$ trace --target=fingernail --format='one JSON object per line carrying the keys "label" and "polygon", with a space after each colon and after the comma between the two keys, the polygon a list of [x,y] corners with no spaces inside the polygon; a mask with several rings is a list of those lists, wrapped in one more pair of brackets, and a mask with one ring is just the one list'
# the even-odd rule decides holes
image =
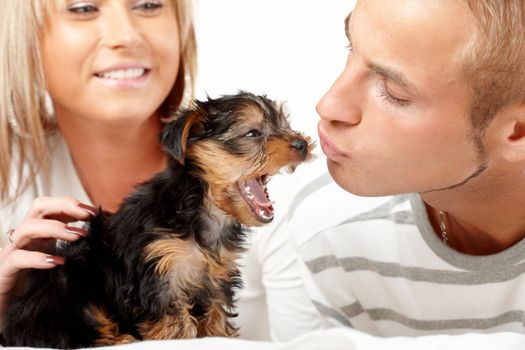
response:
{"label": "fingernail", "polygon": [[87,237],[87,232],[84,230],[83,229],[72,226],[66,226],[65,229],[66,232],[72,234],[77,235],[83,237]]}
{"label": "fingernail", "polygon": [[59,265],[64,265],[65,261],[64,258],[56,256],[47,256],[46,258],[46,262],[50,264]]}
{"label": "fingernail", "polygon": [[95,216],[97,214],[97,210],[93,207],[90,206],[86,204],[81,203],[80,202],[79,207],[85,211],[89,214],[93,216]]}

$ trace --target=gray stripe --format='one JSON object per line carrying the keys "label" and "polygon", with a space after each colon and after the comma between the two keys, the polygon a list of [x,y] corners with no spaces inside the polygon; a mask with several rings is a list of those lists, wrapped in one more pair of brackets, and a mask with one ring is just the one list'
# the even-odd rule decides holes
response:
{"label": "gray stripe", "polygon": [[327,255],[306,262],[307,266],[312,273],[319,273],[328,269],[336,267],[342,267],[345,272],[360,271],[365,270],[375,272],[382,276],[391,277],[402,278],[414,281],[419,281],[442,284],[469,285],[474,285],[504,282],[514,279],[525,272],[525,263],[499,270],[487,271],[452,271],[403,266],[396,263],[379,262],[360,257],[348,257],[339,259],[333,255]]}
{"label": "gray stripe", "polygon": [[415,225],[416,222],[413,213],[410,211],[403,211],[391,212],[396,206],[409,200],[411,196],[407,195],[393,196],[385,203],[367,212],[361,213],[333,226],[335,227],[355,222],[359,222],[379,219],[390,220],[396,223]]}
{"label": "gray stripe", "polygon": [[342,308],[341,309],[344,314],[349,318],[352,318],[357,316],[361,314],[365,311],[360,302],[356,302],[354,303],[346,306]]}
{"label": "gray stripe", "polygon": [[308,261],[305,262],[306,265],[311,272],[315,274],[331,268],[341,266],[340,260],[335,257],[336,256],[330,255],[326,255],[328,256],[324,256]]}
{"label": "gray stripe", "polygon": [[277,223],[273,228],[271,232],[275,232],[280,229],[283,224],[289,220],[301,202],[307,197],[319,189],[323,186],[332,182],[333,181],[329,174],[326,173],[313,180],[309,183],[295,196],[290,205],[287,212],[283,216],[280,222]]}
{"label": "gray stripe", "polygon": [[322,187],[332,182],[333,181],[329,173],[326,173],[313,180],[305,186],[303,188],[295,197],[292,202],[289,208],[288,215],[286,215],[290,218],[292,217],[295,211],[302,201],[304,200],[313,193],[320,189]]}
{"label": "gray stripe", "polygon": [[323,304],[316,301],[313,301],[313,303],[316,308],[321,315],[332,318],[336,320],[340,323],[348,327],[352,327],[352,326],[349,320],[342,315],[336,310],[332,308],[328,307]]}
{"label": "gray stripe", "polygon": [[[394,310],[383,308],[364,309],[358,301],[341,309],[348,318],[353,318],[365,312],[372,320],[377,321],[386,320],[393,321],[413,329],[429,331],[430,330],[468,329],[483,330],[493,328],[504,324],[517,322],[524,325],[525,313],[523,310],[513,310],[491,318],[436,320],[421,320],[408,317]],[[331,314],[336,310],[330,310]]]}
{"label": "gray stripe", "polygon": [[400,211],[392,213],[376,213],[368,212],[351,218],[340,223],[335,226],[339,226],[351,223],[362,221],[376,220],[381,219],[386,220],[390,220],[398,224],[416,225],[414,216],[412,212],[407,210],[408,211]]}
{"label": "gray stripe", "polygon": [[499,253],[482,256],[474,256],[460,253],[446,245],[439,239],[429,221],[425,205],[419,195],[414,194],[410,196],[411,205],[414,211],[415,218],[418,229],[422,237],[430,248],[442,259],[452,265],[462,269],[484,272],[490,272],[503,270],[520,262],[525,258],[525,238],[511,247]]}
{"label": "gray stripe", "polygon": [[397,196],[390,197],[388,201],[377,207],[371,210],[364,213],[359,214],[345,221],[345,223],[350,222],[363,221],[376,219],[381,218],[388,218],[392,216],[392,209],[398,205],[409,200],[410,196],[408,195],[401,195]]}

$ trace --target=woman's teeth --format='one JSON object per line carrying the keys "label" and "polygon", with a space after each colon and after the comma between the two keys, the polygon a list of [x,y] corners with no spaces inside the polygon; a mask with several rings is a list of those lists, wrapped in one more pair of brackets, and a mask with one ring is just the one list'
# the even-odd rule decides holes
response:
{"label": "woman's teeth", "polygon": [[145,69],[141,68],[136,68],[132,69],[118,70],[108,71],[103,73],[97,74],[100,77],[108,79],[113,79],[117,80],[126,79],[135,79],[140,77],[144,75],[145,73]]}

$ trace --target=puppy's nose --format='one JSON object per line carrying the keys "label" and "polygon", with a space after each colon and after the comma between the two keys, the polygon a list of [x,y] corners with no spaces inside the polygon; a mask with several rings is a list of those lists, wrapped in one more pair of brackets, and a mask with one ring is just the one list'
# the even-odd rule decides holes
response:
{"label": "puppy's nose", "polygon": [[301,156],[303,160],[306,159],[308,151],[308,144],[305,140],[301,139],[297,139],[292,141],[291,146],[293,148],[297,151],[298,151]]}

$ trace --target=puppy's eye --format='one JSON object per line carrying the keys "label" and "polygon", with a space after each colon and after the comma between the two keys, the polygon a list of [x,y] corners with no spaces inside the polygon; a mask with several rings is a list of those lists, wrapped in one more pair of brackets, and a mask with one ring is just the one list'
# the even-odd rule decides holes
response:
{"label": "puppy's eye", "polygon": [[255,129],[250,130],[249,132],[245,134],[245,137],[251,137],[253,138],[262,136],[262,134],[259,130]]}

